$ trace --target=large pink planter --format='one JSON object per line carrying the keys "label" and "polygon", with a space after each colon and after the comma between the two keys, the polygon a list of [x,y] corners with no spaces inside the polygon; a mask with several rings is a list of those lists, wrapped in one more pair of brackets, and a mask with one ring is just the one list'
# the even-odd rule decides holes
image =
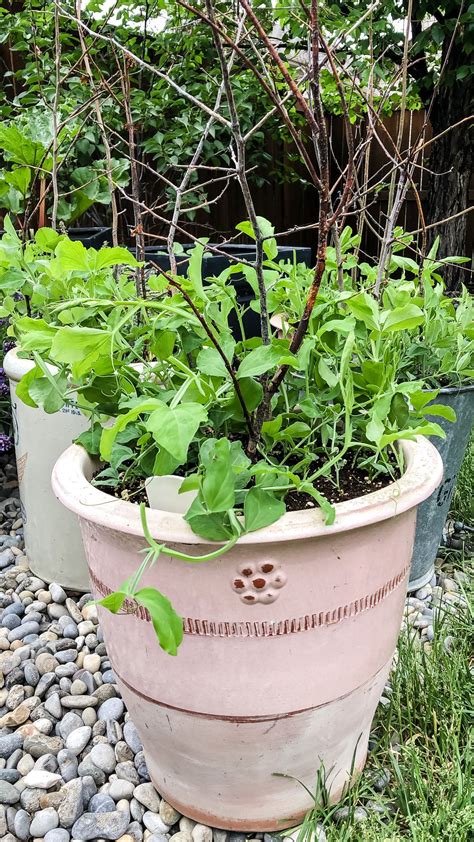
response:
{"label": "large pink planter", "polygon": [[[417,505],[431,494],[442,478],[442,463],[435,446],[421,437],[415,442],[403,442],[408,467],[401,481],[377,492],[338,505],[335,525],[326,527],[318,510],[289,513],[272,526],[242,538],[229,554],[199,566],[162,556],[143,584],[158,586],[184,618],[185,637],[176,659],[160,651],[146,612],[129,603],[126,614],[116,617],[101,609],[101,620],[109,653],[124,699],[142,738],[151,778],[164,797],[184,814],[212,826],[245,830],[279,829],[299,822],[312,801],[299,781],[314,791],[318,770],[323,764],[333,801],[337,800],[352,776],[364,767],[371,721],[388,674],[400,626],[413,543]],[[98,598],[117,588],[138,567],[144,546],[138,506],[117,500],[89,485],[95,465],[82,448],[73,445],[59,458],[53,473],[53,487],[61,502],[79,515],[94,593]],[[189,553],[202,554],[209,545],[194,535],[180,515],[148,509],[148,521],[154,537]]]}

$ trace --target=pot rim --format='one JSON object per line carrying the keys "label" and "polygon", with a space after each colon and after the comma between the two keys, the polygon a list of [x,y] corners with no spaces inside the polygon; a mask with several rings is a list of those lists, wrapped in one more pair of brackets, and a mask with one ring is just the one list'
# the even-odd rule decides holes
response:
{"label": "pot rim", "polygon": [[[439,394],[454,394],[456,395],[465,392],[474,391],[474,383],[470,382],[466,382],[464,385],[460,384],[453,386],[448,386],[440,388]],[[434,400],[436,401],[436,397]]]}
{"label": "pot rim", "polygon": [[[243,536],[238,541],[239,545],[262,544],[328,536],[370,525],[399,515],[415,507],[429,496],[440,483],[443,473],[442,459],[434,445],[424,437],[420,436],[414,441],[400,441],[406,463],[406,470],[398,481],[369,494],[336,504],[336,519],[332,526],[325,525],[322,510],[316,509],[288,512],[272,525]],[[71,445],[58,459],[52,473],[52,488],[60,502],[83,519],[108,529],[143,538],[139,505],[118,499],[93,486],[90,481],[97,464],[80,445]],[[203,545],[221,544],[224,542],[212,542],[195,534],[181,515],[147,508],[146,515],[151,534],[158,540],[172,544]]]}

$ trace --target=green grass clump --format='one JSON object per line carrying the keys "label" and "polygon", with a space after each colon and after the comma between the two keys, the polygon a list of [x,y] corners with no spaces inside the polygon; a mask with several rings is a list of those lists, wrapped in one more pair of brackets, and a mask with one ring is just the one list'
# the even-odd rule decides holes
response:
{"label": "green grass clump", "polygon": [[[465,571],[470,575],[469,584],[461,586],[468,606],[454,614],[443,614],[435,626],[435,640],[426,646],[405,632],[399,639],[397,667],[390,676],[390,704],[379,707],[372,734],[375,743],[365,771],[353,788],[337,806],[315,806],[300,829],[299,842],[317,839],[313,832],[317,824],[323,825],[328,842],[397,842],[402,839],[417,842],[470,842],[474,840],[474,692],[474,596],[472,564],[465,562]],[[382,793],[375,793],[372,782],[381,769],[390,770],[390,782]],[[378,804],[379,813],[369,810],[366,821],[357,821],[357,807],[366,807],[369,800]],[[349,807],[350,817],[341,823],[334,822],[334,812],[341,807]],[[316,801],[324,805],[327,795],[320,784]]]}
{"label": "green grass clump", "polygon": [[454,519],[462,521],[470,526],[474,526],[474,431],[467,448],[462,466],[458,476],[456,487],[451,506],[451,512]]}

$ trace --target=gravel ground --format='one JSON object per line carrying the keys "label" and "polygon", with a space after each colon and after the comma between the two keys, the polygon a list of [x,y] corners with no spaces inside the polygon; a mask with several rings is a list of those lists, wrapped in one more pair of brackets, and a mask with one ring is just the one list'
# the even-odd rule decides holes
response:
{"label": "gravel ground", "polygon": [[[139,736],[122,702],[97,619],[97,607],[87,604],[92,597],[65,592],[58,583],[49,585],[30,572],[23,548],[23,527],[13,465],[0,466],[0,487],[3,497],[0,503],[0,838],[8,842],[35,840],[62,842],[96,840],[119,840],[125,842],[243,842],[247,838],[274,842],[269,834],[228,833],[200,825],[179,814],[159,796],[150,781]],[[458,589],[464,573],[441,569],[441,559],[431,583],[407,598],[403,625],[426,650],[433,640],[437,616],[444,610],[454,611],[465,601]],[[391,688],[389,683],[380,704],[386,703]],[[323,842],[326,836],[321,828],[318,839]],[[380,780],[381,791],[389,781]]]}

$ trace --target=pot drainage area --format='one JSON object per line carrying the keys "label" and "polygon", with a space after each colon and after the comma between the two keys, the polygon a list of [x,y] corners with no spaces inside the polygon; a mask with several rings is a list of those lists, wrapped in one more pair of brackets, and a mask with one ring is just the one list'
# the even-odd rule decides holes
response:
{"label": "pot drainage area", "polygon": [[[31,572],[23,548],[23,527],[13,465],[6,465],[0,472],[0,486],[7,497],[0,502],[0,837],[6,842],[37,840],[60,842],[95,840],[119,840],[125,842],[236,842],[253,839],[272,842],[278,835],[229,832],[194,823],[161,798],[150,781],[139,735],[124,706],[107,653],[94,605],[88,605],[92,596],[66,592],[59,584],[47,584]],[[417,646],[428,652],[437,633],[437,618],[442,614],[462,610],[467,602],[462,592],[466,574],[452,567],[447,570],[439,558],[436,572],[429,584],[407,598],[402,626]],[[354,819],[365,822],[372,811],[384,810],[376,800],[368,799],[355,808]],[[372,780],[374,792],[382,793],[390,783],[390,771],[383,770]],[[334,810],[333,821],[341,826],[348,816],[347,806]],[[321,842],[327,838],[322,826],[313,826],[313,837]],[[380,704],[389,704],[391,689],[389,681]],[[448,635],[442,641],[447,650],[454,644]]]}

